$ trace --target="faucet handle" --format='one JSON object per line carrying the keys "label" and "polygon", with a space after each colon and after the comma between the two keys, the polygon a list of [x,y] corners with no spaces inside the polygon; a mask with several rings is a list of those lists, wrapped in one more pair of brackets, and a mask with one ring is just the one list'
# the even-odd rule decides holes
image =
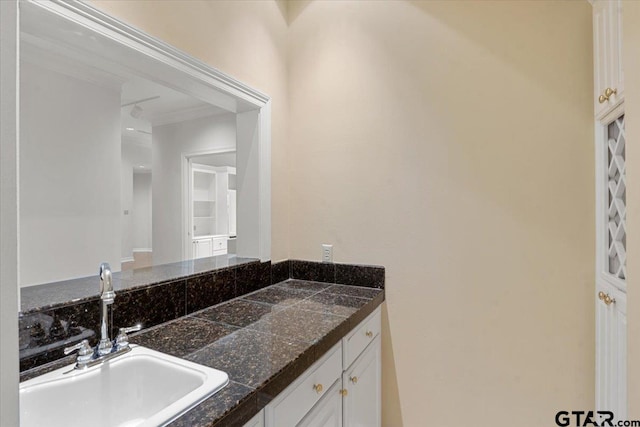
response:
{"label": "faucet handle", "polygon": [[80,342],[72,346],[68,347],[64,349],[64,354],[67,355],[77,350],[77,365],[80,366],[86,365],[88,362],[92,360],[94,354],[94,350],[89,344],[88,340],[85,339]]}
{"label": "faucet handle", "polygon": [[119,328],[119,332],[116,338],[116,344],[117,350],[124,348],[129,346],[129,340],[128,333],[139,331],[143,328],[141,324],[136,325],[131,327]]}

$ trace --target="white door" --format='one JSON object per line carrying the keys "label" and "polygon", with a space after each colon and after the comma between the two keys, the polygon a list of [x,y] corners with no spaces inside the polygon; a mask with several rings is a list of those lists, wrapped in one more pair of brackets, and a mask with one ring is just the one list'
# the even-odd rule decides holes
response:
{"label": "white door", "polygon": [[342,382],[339,378],[330,388],[321,399],[296,427],[342,427],[342,397],[340,393]]}
{"label": "white door", "polygon": [[624,420],[627,416],[627,364],[626,360],[627,340],[626,294],[622,292],[613,286],[604,283],[597,286],[596,305],[596,409],[612,411],[617,420]]}
{"label": "white door", "polygon": [[211,257],[213,253],[213,239],[209,238],[204,239],[197,239],[193,241],[193,250],[194,248],[193,258],[195,259],[207,257]]}
{"label": "white door", "polygon": [[347,392],[344,398],[343,414],[345,427],[381,427],[381,358],[380,335],[376,338],[358,358],[347,371],[343,372],[343,387]]}

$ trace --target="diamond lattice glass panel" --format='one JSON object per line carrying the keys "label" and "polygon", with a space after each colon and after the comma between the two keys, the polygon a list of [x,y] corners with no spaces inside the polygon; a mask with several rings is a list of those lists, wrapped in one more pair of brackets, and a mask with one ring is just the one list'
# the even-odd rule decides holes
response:
{"label": "diamond lattice glass panel", "polygon": [[623,115],[607,126],[608,162],[608,195],[607,199],[608,205],[607,228],[608,272],[623,281],[626,277],[626,184],[625,161],[626,157],[625,142],[625,124]]}

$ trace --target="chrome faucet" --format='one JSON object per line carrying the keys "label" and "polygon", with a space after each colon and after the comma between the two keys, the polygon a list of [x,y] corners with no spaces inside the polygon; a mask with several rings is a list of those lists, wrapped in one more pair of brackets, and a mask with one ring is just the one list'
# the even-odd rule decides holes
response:
{"label": "chrome faucet", "polygon": [[132,327],[119,329],[119,333],[116,339],[112,341],[109,336],[109,331],[110,327],[109,323],[108,308],[114,302],[116,294],[113,290],[112,275],[110,267],[108,263],[102,263],[99,268],[100,288],[101,310],[101,337],[99,342],[95,349],[90,346],[88,340],[84,340],[73,346],[64,349],[65,355],[77,351],[76,369],[84,369],[99,364],[116,356],[130,351],[128,337],[128,333],[141,330],[142,325],[138,324]]}
{"label": "chrome faucet", "polygon": [[112,277],[110,266],[108,263],[102,263],[99,268],[100,286],[100,296],[102,308],[101,315],[101,338],[98,345],[97,352],[99,356],[102,356],[110,353],[113,346],[110,338],[109,337],[109,323],[108,308],[114,301],[116,295],[113,290]]}

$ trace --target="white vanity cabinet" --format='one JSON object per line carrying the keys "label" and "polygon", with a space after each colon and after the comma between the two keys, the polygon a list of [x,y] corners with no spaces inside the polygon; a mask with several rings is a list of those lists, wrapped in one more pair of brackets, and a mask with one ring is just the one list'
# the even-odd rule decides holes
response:
{"label": "white vanity cabinet", "polygon": [[264,410],[262,410],[257,414],[249,421],[243,426],[245,427],[263,427],[265,426],[264,421]]}
{"label": "white vanity cabinet", "polygon": [[595,115],[599,118],[603,117],[611,111],[623,100],[624,86],[624,77],[622,63],[622,0],[592,0],[593,8],[594,65],[594,95]]}
{"label": "white vanity cabinet", "polygon": [[331,387],[327,392],[327,395],[322,399],[318,403],[304,418],[298,425],[298,427],[339,427],[343,426],[343,401],[341,393],[342,382],[339,378]]}
{"label": "white vanity cabinet", "polygon": [[374,312],[356,327],[265,407],[265,427],[359,427],[379,427],[381,423],[381,346],[380,342],[381,318],[381,310],[379,306]]}
{"label": "white vanity cabinet", "polygon": [[378,335],[371,344],[358,358],[350,368],[343,373],[342,383],[345,390],[343,404],[344,426],[381,426],[381,410],[380,405],[375,403],[381,401],[381,352],[380,339]]}

